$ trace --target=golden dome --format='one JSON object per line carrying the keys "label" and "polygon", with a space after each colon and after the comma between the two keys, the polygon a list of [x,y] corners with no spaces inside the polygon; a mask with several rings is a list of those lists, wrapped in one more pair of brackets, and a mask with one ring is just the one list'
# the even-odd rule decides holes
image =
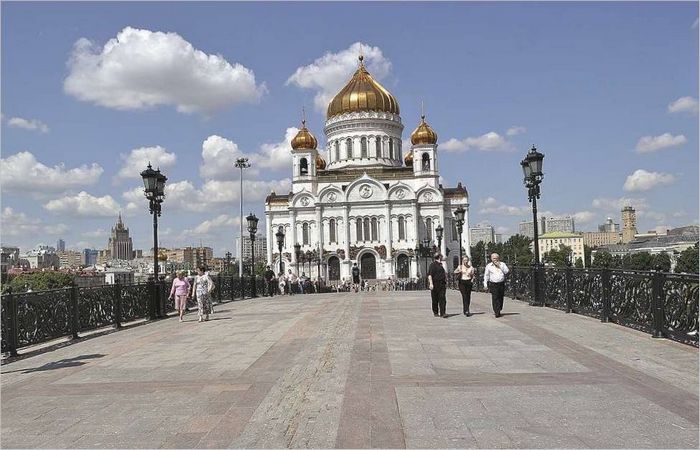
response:
{"label": "golden dome", "polygon": [[305,119],[302,122],[302,127],[297,134],[291,141],[291,145],[294,150],[301,149],[317,149],[317,139],[313,135],[307,128],[305,124]]}
{"label": "golden dome", "polygon": [[416,129],[412,132],[411,137],[411,142],[413,145],[428,144],[436,144],[437,140],[437,135],[433,129],[425,122],[425,115],[421,115],[421,122]]}
{"label": "golden dome", "polygon": [[326,162],[319,154],[316,158],[316,166],[317,170],[325,170],[326,166]]}
{"label": "golden dome", "polygon": [[366,69],[363,63],[363,57],[359,56],[360,65],[358,69],[346,85],[333,99],[330,103],[327,110],[327,119],[339,114],[358,111],[381,111],[399,114],[399,106],[395,97],[385,89],[382,85],[375,81]]}
{"label": "golden dome", "polygon": [[412,149],[404,156],[404,161],[406,166],[409,167],[413,165],[414,154]]}

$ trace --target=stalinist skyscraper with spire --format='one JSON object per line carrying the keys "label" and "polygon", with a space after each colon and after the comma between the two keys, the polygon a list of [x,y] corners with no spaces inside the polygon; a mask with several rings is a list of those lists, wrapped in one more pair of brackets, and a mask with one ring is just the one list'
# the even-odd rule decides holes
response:
{"label": "stalinist skyscraper with spire", "polygon": [[129,234],[129,229],[124,226],[120,212],[116,226],[111,229],[111,236],[109,239],[107,247],[110,252],[112,259],[121,260],[133,260],[133,251],[132,240]]}

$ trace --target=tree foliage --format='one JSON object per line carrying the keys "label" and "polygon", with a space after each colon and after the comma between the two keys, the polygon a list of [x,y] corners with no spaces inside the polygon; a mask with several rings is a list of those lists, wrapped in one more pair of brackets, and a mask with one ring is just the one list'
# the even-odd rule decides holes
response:
{"label": "tree foliage", "polygon": [[675,273],[691,273],[695,274],[699,273],[699,269],[698,242],[692,247],[688,248],[680,253],[677,262],[675,269]]}
{"label": "tree foliage", "polygon": [[494,243],[484,244],[483,240],[470,247],[472,258],[472,265],[479,267],[483,267],[486,263],[486,259],[490,259],[490,253],[499,253],[501,260],[510,266],[529,266],[533,261],[533,253],[530,247],[532,240],[525,236],[517,234],[512,236],[505,243]]}
{"label": "tree foliage", "polygon": [[29,288],[33,291],[37,291],[61,288],[66,287],[71,285],[73,281],[73,275],[61,272],[49,271],[26,274],[21,274],[11,278],[6,287],[11,288],[13,292],[26,292]]}
{"label": "tree foliage", "polygon": [[553,265],[556,267],[566,267],[570,257],[572,253],[572,248],[563,244],[560,244],[559,249],[552,249],[543,255],[543,262],[549,265]]}

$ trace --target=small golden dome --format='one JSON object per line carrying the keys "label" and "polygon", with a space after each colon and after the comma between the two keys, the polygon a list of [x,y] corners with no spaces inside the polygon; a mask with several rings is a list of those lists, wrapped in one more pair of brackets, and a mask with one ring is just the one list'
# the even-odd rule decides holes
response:
{"label": "small golden dome", "polygon": [[316,166],[317,170],[325,170],[326,166],[326,162],[319,154],[316,158]]}
{"label": "small golden dome", "polygon": [[305,124],[305,119],[302,122],[302,127],[297,134],[291,141],[291,145],[294,150],[301,149],[317,149],[317,140],[311,132],[307,128]]}
{"label": "small golden dome", "polygon": [[363,57],[359,56],[359,67],[352,77],[342,90],[333,98],[328,107],[327,112],[327,119],[339,114],[358,111],[381,111],[399,114],[399,105],[395,97],[380,84],[374,80],[365,67],[363,63]]}
{"label": "small golden dome", "polygon": [[404,161],[406,166],[409,167],[413,165],[414,155],[413,150],[410,150],[404,157]]}
{"label": "small golden dome", "polygon": [[413,145],[428,144],[436,144],[437,140],[437,135],[435,131],[425,122],[425,115],[421,115],[421,122],[416,129],[412,132],[411,137],[411,142]]}

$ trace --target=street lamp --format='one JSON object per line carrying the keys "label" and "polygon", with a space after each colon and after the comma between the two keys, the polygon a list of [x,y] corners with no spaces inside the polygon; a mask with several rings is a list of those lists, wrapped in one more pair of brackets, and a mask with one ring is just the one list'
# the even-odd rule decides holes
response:
{"label": "street lamp", "polygon": [[151,320],[157,319],[157,310],[156,310],[158,291],[156,287],[159,280],[158,247],[158,235],[157,231],[158,225],[158,218],[161,214],[161,205],[165,197],[164,190],[167,179],[159,170],[153,170],[149,161],[147,168],[140,174],[143,180],[145,190],[144,191],[146,197],[149,201],[149,210],[153,218],[153,242],[154,282],[153,294],[151,297],[151,302],[149,314]]}
{"label": "street lamp", "polygon": [[435,232],[437,240],[437,244],[438,252],[442,253],[441,246],[443,235],[444,229],[442,225],[438,225],[435,230]]}
{"label": "street lamp", "polygon": [[426,284],[426,288],[428,285],[428,280],[427,276],[428,272],[428,259],[430,255],[430,248],[431,250],[430,244],[431,240],[426,237],[421,241],[420,245],[420,249],[421,255],[424,259],[425,270]]}
{"label": "street lamp", "polygon": [[301,246],[298,242],[292,247],[294,247],[294,251],[296,256],[296,266],[297,276],[299,271],[300,254],[301,250]]}
{"label": "street lamp", "polygon": [[239,259],[239,279],[243,280],[242,279],[243,275],[242,255],[243,237],[243,220],[242,222],[243,214],[243,170],[252,166],[248,161],[248,158],[238,158],[235,163],[235,167],[240,169],[240,190],[239,194],[240,198],[240,234]]}
{"label": "street lamp", "polygon": [[247,228],[249,233],[251,244],[251,282],[252,284],[251,295],[253,298],[257,297],[256,291],[255,272],[255,259],[254,244],[256,236],[257,230],[258,218],[254,214],[250,213],[246,218],[247,222]]}
{"label": "street lamp", "polygon": [[225,264],[226,264],[224,273],[228,275],[228,274],[230,270],[231,259],[232,255],[230,251],[227,251],[225,254]]}
{"label": "street lamp", "polygon": [[277,233],[275,235],[277,240],[277,244],[279,252],[279,273],[282,273],[282,253],[284,242],[285,234],[282,226],[279,226]]}
{"label": "street lamp", "polygon": [[524,176],[524,183],[528,191],[528,200],[532,203],[533,219],[534,260],[533,285],[533,305],[542,306],[539,282],[540,274],[539,243],[537,213],[537,201],[540,197],[540,184],[543,178],[542,166],[543,164],[544,154],[541,153],[533,146],[521,163]]}
{"label": "street lamp", "polygon": [[462,240],[463,226],[465,222],[465,214],[466,210],[460,206],[454,211],[455,222],[456,220],[456,225],[459,237],[459,253],[460,265],[462,258]]}

